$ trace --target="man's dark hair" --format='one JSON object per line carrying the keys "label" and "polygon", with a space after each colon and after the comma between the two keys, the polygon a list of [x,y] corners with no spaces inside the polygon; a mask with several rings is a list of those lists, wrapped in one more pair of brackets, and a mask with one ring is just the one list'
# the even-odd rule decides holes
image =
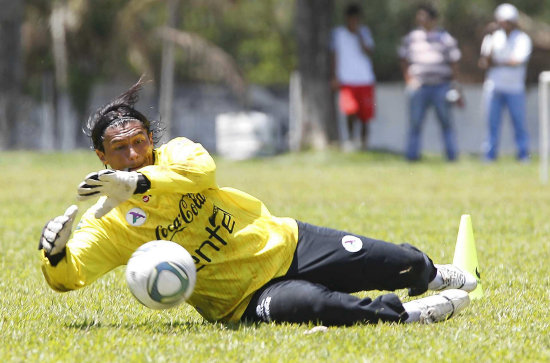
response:
{"label": "man's dark hair", "polygon": [[429,4],[422,4],[417,7],[417,11],[420,10],[422,10],[426,12],[431,19],[437,19],[438,17],[438,13],[436,9],[433,5]]}
{"label": "man's dark hair", "polygon": [[359,16],[361,13],[361,8],[358,4],[354,3],[348,5],[345,10],[345,15],[346,17]]}
{"label": "man's dark hair", "polygon": [[103,142],[105,130],[109,127],[116,126],[120,126],[133,121],[140,121],[148,133],[152,133],[154,145],[158,142],[161,136],[160,134],[163,130],[160,121],[150,121],[141,113],[134,108],[134,106],[138,99],[138,94],[144,84],[143,75],[136,83],[125,92],[107,104],[99,108],[89,117],[83,130],[84,134],[91,138],[93,148],[104,152]]}

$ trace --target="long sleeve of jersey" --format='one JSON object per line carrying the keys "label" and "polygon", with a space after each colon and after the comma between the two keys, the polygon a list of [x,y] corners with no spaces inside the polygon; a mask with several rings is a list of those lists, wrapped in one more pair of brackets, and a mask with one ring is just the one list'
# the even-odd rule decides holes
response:
{"label": "long sleeve of jersey", "polygon": [[216,188],[215,173],[216,166],[210,154],[199,144],[191,141],[185,138],[176,138],[168,143],[163,148],[155,150],[155,157],[158,161],[154,165],[146,166],[138,171],[145,175],[151,182],[151,189],[158,191],[166,191],[181,190],[190,193],[196,193],[211,188]]}
{"label": "long sleeve of jersey", "polygon": [[90,209],[82,218],[71,238],[67,243],[65,256],[56,266],[52,266],[42,250],[41,255],[42,271],[47,282],[51,288],[57,291],[62,292],[73,290],[89,285],[99,277],[125,262],[126,261],[115,244],[111,243],[101,220],[96,220]]}

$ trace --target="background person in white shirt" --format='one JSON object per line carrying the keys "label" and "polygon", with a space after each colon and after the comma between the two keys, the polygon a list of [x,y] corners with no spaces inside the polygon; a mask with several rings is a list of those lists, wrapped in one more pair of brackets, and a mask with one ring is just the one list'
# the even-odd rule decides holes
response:
{"label": "background person in white shirt", "polygon": [[347,116],[347,124],[350,140],[353,140],[353,126],[355,122],[360,121],[361,129],[361,147],[366,149],[368,144],[369,124],[375,113],[375,78],[371,58],[374,48],[374,41],[370,29],[361,23],[361,8],[356,4],[350,4],[345,11],[345,24],[335,28],[332,33],[331,43],[332,65],[332,87],[339,90],[339,109]]}
{"label": "background person in white shirt", "polygon": [[495,11],[495,19],[499,25],[498,29],[484,37],[481,48],[481,57],[478,65],[483,69],[487,70],[484,85],[484,91],[486,114],[489,135],[485,149],[485,160],[490,161],[497,160],[501,123],[503,110],[506,106],[510,114],[514,130],[517,149],[517,158],[521,161],[529,161],[529,139],[525,119],[526,100],[525,93],[525,81],[527,64],[531,55],[532,45],[530,37],[518,28],[518,20],[519,16],[517,8],[510,4],[500,4]]}

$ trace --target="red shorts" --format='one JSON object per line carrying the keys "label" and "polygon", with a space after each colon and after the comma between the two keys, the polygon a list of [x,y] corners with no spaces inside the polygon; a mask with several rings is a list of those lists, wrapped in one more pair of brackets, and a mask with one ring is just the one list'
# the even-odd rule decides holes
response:
{"label": "red shorts", "polygon": [[365,123],[371,120],[375,114],[375,89],[374,85],[356,86],[343,85],[340,87],[339,102],[340,110],[347,115],[357,115],[360,120]]}

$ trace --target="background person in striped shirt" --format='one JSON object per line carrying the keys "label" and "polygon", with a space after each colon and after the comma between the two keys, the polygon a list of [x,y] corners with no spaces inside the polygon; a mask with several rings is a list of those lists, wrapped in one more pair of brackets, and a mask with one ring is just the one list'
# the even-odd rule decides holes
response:
{"label": "background person in striped shirt", "polygon": [[[461,55],[456,39],[445,30],[437,26],[438,13],[431,5],[422,5],[417,8],[415,21],[418,26],[403,38],[398,51],[401,62],[402,73],[406,84],[406,89],[409,100],[409,130],[405,156],[410,161],[415,161],[421,159],[421,135],[424,118],[429,107],[433,106],[442,129],[443,139],[445,146],[446,157],[450,161],[456,160],[458,153],[452,117],[452,103],[447,99],[447,95],[452,89],[452,81],[457,79],[458,71],[458,65]],[[458,103],[462,105],[462,99],[457,99]]]}

